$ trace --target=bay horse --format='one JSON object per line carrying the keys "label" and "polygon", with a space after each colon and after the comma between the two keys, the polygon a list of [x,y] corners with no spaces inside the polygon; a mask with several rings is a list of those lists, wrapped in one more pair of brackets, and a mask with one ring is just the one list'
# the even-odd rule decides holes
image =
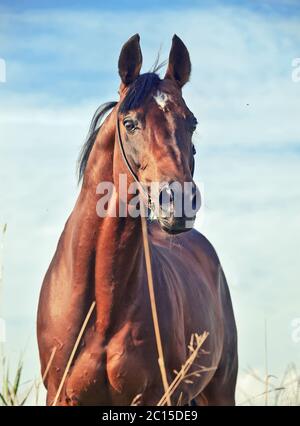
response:
{"label": "bay horse", "polygon": [[[82,182],[81,192],[59,240],[55,254],[44,279],[40,295],[37,319],[37,333],[42,375],[44,375],[52,350],[57,349],[44,382],[47,392],[47,404],[52,405],[79,332],[92,302],[96,303],[57,401],[57,405],[130,405],[138,394],[140,405],[156,405],[164,393],[157,358],[157,352],[149,299],[140,217],[98,216],[96,209],[98,199],[97,188],[99,182],[113,182],[116,189],[108,203],[110,207],[118,207],[121,201],[118,180],[120,173],[127,176],[129,185],[135,178],[146,186],[153,182],[191,182],[194,194],[198,191],[192,177],[194,165],[192,136],[196,126],[196,119],[183,100],[182,87],[190,79],[191,63],[187,48],[178,36],[174,35],[165,77],[161,80],[156,71],[140,74],[142,59],[138,33],[125,43],[121,51],[118,64],[120,78],[119,101],[106,104],[98,110],[92,122],[89,136],[81,153],[79,171]],[[189,356],[188,347],[192,333],[210,332],[198,362],[208,370],[194,376],[192,381],[183,382],[172,396],[172,403],[190,404],[193,400],[197,405],[234,405],[237,370],[237,333],[229,290],[218,256],[209,241],[200,233],[186,226],[185,217],[175,217],[170,208],[169,218],[158,215],[157,220],[148,221],[148,235],[160,331],[163,347],[168,384]],[[188,217],[192,223],[196,217]]]}

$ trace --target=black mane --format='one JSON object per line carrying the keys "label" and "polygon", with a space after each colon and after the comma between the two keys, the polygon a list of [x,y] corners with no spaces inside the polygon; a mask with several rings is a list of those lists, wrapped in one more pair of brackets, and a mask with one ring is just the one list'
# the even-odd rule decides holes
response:
{"label": "black mane", "polygon": [[89,156],[95,141],[98,132],[102,124],[101,122],[107,112],[115,106],[118,102],[108,102],[101,105],[96,111],[92,119],[87,137],[85,142],[80,152],[78,160],[78,181],[80,182],[84,174]]}

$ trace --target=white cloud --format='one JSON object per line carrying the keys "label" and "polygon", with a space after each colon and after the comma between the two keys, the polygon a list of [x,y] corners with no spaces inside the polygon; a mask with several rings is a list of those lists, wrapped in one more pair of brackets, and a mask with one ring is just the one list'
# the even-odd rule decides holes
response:
{"label": "white cloud", "polygon": [[[300,85],[292,81],[292,58],[299,56],[299,45],[298,18],[276,15],[267,17],[239,7],[217,7],[201,10],[187,9],[184,13],[165,11],[155,13],[125,12],[121,14],[107,12],[68,12],[64,11],[38,12],[26,12],[20,15],[2,15],[3,28],[3,50],[10,57],[11,51],[15,52],[8,64],[8,80],[18,83],[34,85],[34,80],[39,81],[39,88],[47,99],[47,91],[51,90],[49,102],[72,103],[71,94],[78,91],[82,99],[94,92],[94,98],[101,97],[101,90],[107,95],[107,86],[115,98],[118,83],[117,70],[117,60],[121,45],[135,30],[140,32],[145,61],[144,71],[150,68],[159,47],[163,42],[162,57],[167,58],[172,34],[176,32],[183,38],[189,48],[193,64],[192,80],[185,93],[190,105],[199,117],[203,135],[209,143],[262,143],[266,142],[279,143],[299,140],[300,131],[297,125]],[[87,82],[90,78],[97,86],[92,89]],[[65,98],[60,92],[60,87],[67,91]],[[20,28],[24,36],[18,33],[14,28]],[[10,92],[3,101],[7,102],[11,96]],[[20,97],[18,104],[25,104]],[[131,22],[135,23],[133,30]]]}

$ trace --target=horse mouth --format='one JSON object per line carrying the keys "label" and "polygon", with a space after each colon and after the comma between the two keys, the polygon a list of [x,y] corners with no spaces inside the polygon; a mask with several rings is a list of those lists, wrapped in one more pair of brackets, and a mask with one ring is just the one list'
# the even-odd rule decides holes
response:
{"label": "horse mouth", "polygon": [[169,221],[164,218],[158,218],[158,221],[162,230],[171,235],[175,235],[186,232],[190,231],[193,227],[195,221],[195,217],[187,219],[188,218],[178,218],[174,219],[171,221]]}

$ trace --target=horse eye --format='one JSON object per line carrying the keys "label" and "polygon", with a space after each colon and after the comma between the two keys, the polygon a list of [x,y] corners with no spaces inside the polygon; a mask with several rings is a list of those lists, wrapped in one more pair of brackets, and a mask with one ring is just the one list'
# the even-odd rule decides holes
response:
{"label": "horse eye", "polygon": [[133,132],[135,130],[136,126],[135,122],[131,119],[125,119],[123,123],[125,127],[128,132]]}

